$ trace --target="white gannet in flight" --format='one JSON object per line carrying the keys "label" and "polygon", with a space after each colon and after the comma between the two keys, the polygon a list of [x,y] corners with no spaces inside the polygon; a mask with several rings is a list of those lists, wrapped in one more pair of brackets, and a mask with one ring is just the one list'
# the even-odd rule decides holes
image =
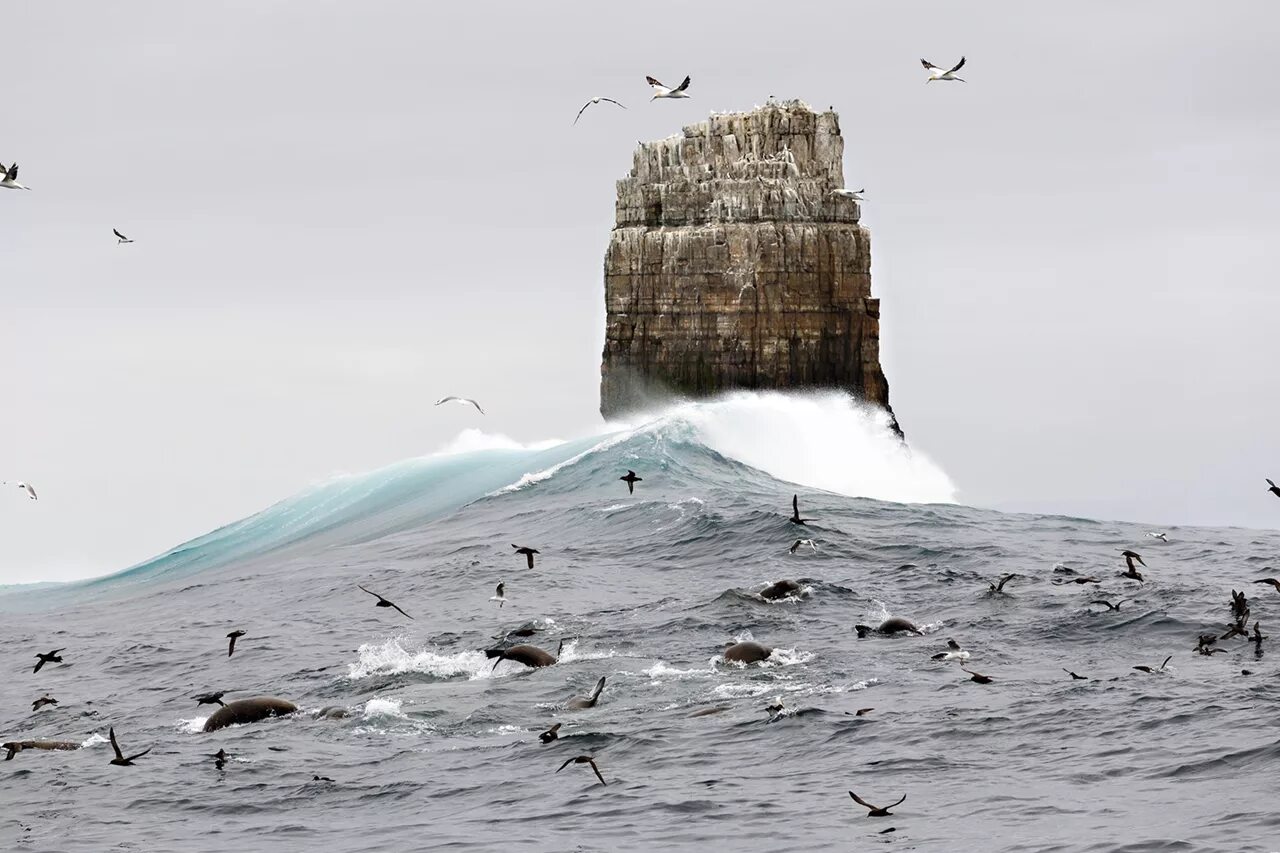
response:
{"label": "white gannet in flight", "polygon": [[861,193],[865,192],[865,188],[854,191],[842,188],[833,190],[829,193],[844,199],[859,201],[863,200]]}
{"label": "white gannet in flight", "polygon": [[945,71],[922,58],[921,61],[924,68],[930,72],[930,76],[925,82],[932,82],[933,80],[967,82],[961,78],[955,77],[954,73],[962,68],[966,62],[963,56],[960,61],[955,66],[950,69]]}
{"label": "white gannet in flight", "polygon": [[1167,534],[1163,532],[1156,532],[1148,532],[1147,536],[1167,543]]}
{"label": "white gannet in flight", "polygon": [[434,405],[438,406],[450,402],[455,402],[472,405],[483,415],[485,412],[475,400],[467,398],[463,398],[455,396],[448,396],[437,401]]}
{"label": "white gannet in flight", "polygon": [[30,188],[18,183],[16,179],[18,174],[18,164],[15,162],[5,171],[1,165],[0,170],[3,170],[3,176],[0,180],[0,188],[30,190]]}
{"label": "white gannet in flight", "polygon": [[598,104],[602,101],[612,103],[626,110],[625,106],[613,99],[601,96],[597,96],[590,99],[580,110],[575,118],[574,125],[576,125],[581,116],[589,106]]}
{"label": "white gannet in flight", "polygon": [[504,582],[499,582],[496,587],[496,595],[489,598],[489,600],[498,602],[500,608],[505,604],[506,598],[504,592]]}
{"label": "white gannet in flight", "polygon": [[667,87],[656,79],[650,76],[646,76],[646,80],[651,87],[653,87],[654,93],[651,100],[661,98],[688,98],[686,91],[690,83],[691,78],[688,75],[679,86],[673,89]]}
{"label": "white gannet in flight", "polygon": [[123,244],[135,242],[133,240],[126,237],[120,232],[116,229],[113,229],[113,233],[118,239],[118,244]]}
{"label": "white gannet in flight", "polygon": [[1,485],[13,485],[25,491],[31,500],[37,500],[37,495],[33,487],[28,483],[20,481],[15,482],[11,481],[4,481]]}

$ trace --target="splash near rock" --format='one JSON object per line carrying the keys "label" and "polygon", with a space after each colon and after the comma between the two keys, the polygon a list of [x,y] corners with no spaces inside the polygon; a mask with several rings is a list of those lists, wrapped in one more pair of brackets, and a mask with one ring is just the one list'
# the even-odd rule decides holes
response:
{"label": "splash near rock", "polygon": [[861,225],[859,203],[830,194],[843,186],[843,144],[836,112],[816,113],[799,101],[790,101],[740,113],[716,115],[669,138],[639,145],[630,175],[617,182],[616,222],[605,259],[606,332],[602,366],[601,412],[607,419],[650,407],[664,397],[702,397],[736,389],[838,388],[889,411],[888,386],[879,361],[879,301],[871,296],[869,231]]}

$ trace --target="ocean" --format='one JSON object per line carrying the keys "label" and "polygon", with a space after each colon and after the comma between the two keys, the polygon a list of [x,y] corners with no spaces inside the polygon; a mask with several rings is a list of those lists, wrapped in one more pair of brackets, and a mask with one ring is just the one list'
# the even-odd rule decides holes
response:
{"label": "ocean", "polygon": [[[1280,851],[1277,649],[1233,637],[1210,657],[1194,652],[1198,633],[1226,631],[1232,590],[1246,590],[1253,617],[1280,642],[1280,593],[1252,580],[1279,572],[1280,531],[1171,527],[1161,542],[1143,525],[1078,518],[1000,513],[956,504],[956,488],[938,466],[895,441],[884,416],[836,395],[741,394],[682,406],[584,437],[529,446],[470,430],[443,451],[360,475],[337,477],[142,564],[102,579],[0,593],[0,634],[9,659],[3,693],[3,740],[57,739],[82,743],[77,751],[23,750],[1,765],[0,849],[31,851],[651,851],[655,850]],[[231,699],[273,694],[300,706],[292,716],[202,733],[210,708],[193,697],[214,690]],[[562,653],[556,665],[534,670],[484,654],[515,640]],[[741,667],[718,659],[726,644],[747,638],[774,648],[766,662]],[[854,628],[893,616],[913,620],[922,635],[857,637]],[[952,638],[971,654],[964,666],[993,680],[975,684],[956,661],[934,661]],[[800,594],[768,602],[757,591],[782,577],[799,581]],[[151,748],[133,767],[110,766],[109,726],[127,754]],[[1121,578],[1126,547],[1143,554],[1145,583]],[[602,675],[607,683],[595,708],[568,710],[565,701],[587,693]],[[880,806],[907,797],[888,817],[869,817],[848,792]],[[36,653],[61,647],[64,661],[32,673]],[[411,617],[377,606],[358,583],[393,601]],[[632,496],[619,479],[629,468],[643,478]],[[30,713],[30,702],[47,693],[61,704]],[[540,550],[532,571],[512,544]],[[788,522],[794,494],[808,526]],[[559,739],[544,745],[537,735],[560,722]],[[607,785],[586,764],[561,764],[591,754]],[[232,755],[219,770],[210,754],[222,748]],[[226,633],[245,630],[229,658]],[[506,640],[511,629],[528,625],[533,635]],[[999,595],[988,583],[1016,572]],[[1089,602],[1123,600],[1118,612]],[[507,602],[490,601],[502,581]]]}

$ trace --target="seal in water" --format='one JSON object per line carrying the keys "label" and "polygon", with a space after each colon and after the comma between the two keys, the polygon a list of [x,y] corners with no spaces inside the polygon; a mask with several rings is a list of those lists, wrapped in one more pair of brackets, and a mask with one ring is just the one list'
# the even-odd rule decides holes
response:
{"label": "seal in water", "polygon": [[315,719],[340,719],[349,717],[350,713],[347,708],[339,706],[325,706],[315,713]]}
{"label": "seal in water", "polygon": [[555,656],[533,645],[521,644],[504,649],[490,649],[485,651],[486,658],[496,658],[493,670],[504,660],[511,660],[532,668],[546,667],[557,663],[559,655],[562,652],[565,640],[561,639]]}
{"label": "seal in water", "polygon": [[859,638],[864,638],[868,633],[873,632],[890,635],[901,632],[913,633],[919,635],[923,635],[922,631],[913,623],[906,619],[898,617],[891,617],[874,628],[864,625],[855,625],[855,629]]}
{"label": "seal in water", "polygon": [[256,722],[274,716],[282,716],[298,711],[297,706],[286,700],[274,697],[256,697],[247,699],[236,700],[226,704],[209,717],[204,726],[203,732],[211,732],[232,725]]}
{"label": "seal in water", "polygon": [[723,659],[728,662],[740,662],[746,664],[762,661],[770,657],[772,653],[772,648],[753,641],[745,641],[729,645],[723,652]]}
{"label": "seal in water", "polygon": [[798,582],[788,579],[782,579],[767,586],[758,593],[763,599],[773,601],[797,594],[802,590],[802,586]]}
{"label": "seal in water", "polygon": [[891,815],[890,810],[905,801],[906,795],[896,802],[886,807],[879,807],[866,802],[853,792],[849,790],[850,797],[857,803],[869,809],[868,817],[882,817]]}
{"label": "seal in water", "polygon": [[566,703],[566,707],[570,709],[584,709],[594,707],[597,703],[600,695],[606,683],[606,679],[603,675],[597,682],[593,691],[590,696],[584,697],[576,697],[572,698]]}
{"label": "seal in water", "polygon": [[77,742],[63,741],[30,740],[26,741],[5,742],[0,747],[8,751],[4,761],[12,760],[17,753],[27,749],[46,750],[56,750],[69,751],[81,748],[81,744]]}

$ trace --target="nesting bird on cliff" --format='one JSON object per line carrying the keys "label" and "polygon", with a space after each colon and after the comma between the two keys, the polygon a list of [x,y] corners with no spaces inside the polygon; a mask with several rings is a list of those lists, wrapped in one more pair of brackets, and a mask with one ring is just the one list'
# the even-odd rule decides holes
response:
{"label": "nesting bird on cliff", "polygon": [[686,76],[681,84],[677,87],[673,89],[667,87],[656,79],[650,76],[646,76],[646,80],[653,89],[654,93],[651,100],[661,98],[688,98],[689,96],[686,91],[691,81],[690,77]]}
{"label": "nesting bird on cliff", "polygon": [[577,115],[573,124],[576,125],[581,116],[589,106],[598,104],[602,101],[612,103],[626,110],[625,106],[613,99],[601,96],[597,96],[592,98],[582,107]]}
{"label": "nesting bird on cliff", "polygon": [[924,68],[930,72],[930,76],[925,82],[942,81],[951,81],[966,82],[961,78],[955,77],[954,73],[959,70],[964,66],[966,60],[963,56],[960,61],[955,66],[948,70],[944,70],[922,58],[921,61]]}

